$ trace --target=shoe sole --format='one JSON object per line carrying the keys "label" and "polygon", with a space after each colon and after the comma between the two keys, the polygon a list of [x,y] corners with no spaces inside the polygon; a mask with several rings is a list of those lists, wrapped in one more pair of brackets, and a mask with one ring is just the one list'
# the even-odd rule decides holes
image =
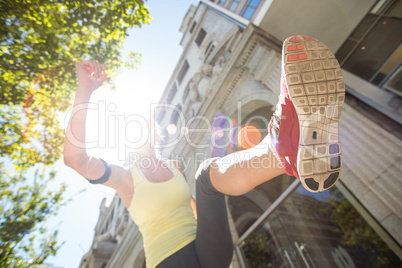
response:
{"label": "shoe sole", "polygon": [[339,120],[345,97],[345,84],[340,66],[334,55],[325,44],[313,38],[306,36],[293,36],[285,40],[283,47],[282,60],[287,87],[298,117],[300,138],[297,159],[297,169],[301,182],[306,189],[312,192],[321,192],[333,186],[339,178],[342,166],[342,158],[339,134]]}

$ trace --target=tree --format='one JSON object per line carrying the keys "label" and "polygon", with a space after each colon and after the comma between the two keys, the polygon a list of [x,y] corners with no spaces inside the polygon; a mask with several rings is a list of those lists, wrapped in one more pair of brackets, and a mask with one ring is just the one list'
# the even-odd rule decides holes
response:
{"label": "tree", "polygon": [[272,265],[274,261],[275,252],[273,252],[269,245],[268,237],[271,236],[262,228],[248,237],[247,240],[242,243],[242,249],[244,253],[245,258],[248,267],[268,267]]}
{"label": "tree", "polygon": [[149,13],[142,0],[132,1],[110,1],[106,0],[74,1],[58,1],[0,0],[0,47],[2,56],[0,60],[0,128],[7,132],[8,140],[0,143],[0,156],[8,156],[13,158],[17,168],[26,168],[39,162],[49,165],[61,157],[63,134],[62,129],[57,119],[60,113],[64,113],[71,104],[72,100],[71,96],[76,87],[74,63],[87,58],[94,59],[105,65],[109,71],[108,83],[112,82],[112,77],[123,67],[133,67],[140,58],[139,54],[132,52],[124,59],[120,52],[129,28],[138,27],[149,22]]}
{"label": "tree", "polygon": [[24,176],[24,169],[16,175],[10,174],[3,169],[3,164],[0,164],[0,191],[1,195],[0,204],[0,238],[0,267],[26,267],[30,265],[42,263],[49,255],[55,255],[57,251],[63,243],[59,244],[57,241],[57,229],[51,233],[45,228],[43,224],[50,216],[55,215],[60,207],[64,204],[63,200],[63,196],[66,186],[64,185],[57,191],[46,190],[46,185],[55,178],[55,172],[50,172],[48,177],[45,176],[45,171],[36,170],[33,181],[28,179]]}
{"label": "tree", "polygon": [[[361,255],[365,254],[365,258],[355,260],[357,267],[400,267],[401,263],[399,259],[380,237],[350,203],[337,188],[334,187],[329,190],[330,195],[327,202],[328,206],[322,209],[323,212],[329,214],[330,219],[340,228],[332,230],[339,235],[341,239],[340,244],[346,247],[349,247],[351,252],[359,250]],[[357,263],[360,261],[364,263]]]}
{"label": "tree", "polygon": [[[65,186],[54,192],[45,191],[47,182],[55,177],[55,172],[47,172],[47,168],[61,158],[64,133],[58,118],[67,111],[72,102],[72,95],[76,87],[75,62],[87,59],[97,60],[108,68],[108,82],[113,88],[112,77],[124,67],[133,68],[140,59],[140,55],[131,51],[126,57],[120,51],[126,37],[128,29],[148,23],[150,18],[142,0],[127,1],[89,0],[85,1],[19,0],[0,0],[0,130],[2,134],[0,141],[0,210],[0,267],[19,267],[35,263],[39,264],[50,255],[55,255],[60,246],[57,242],[57,231],[50,233],[42,225],[47,218],[55,214],[63,201],[62,194],[65,190]],[[34,176],[32,185],[28,184],[29,179],[24,176],[25,169],[31,168],[41,162],[44,168]],[[3,169],[2,159],[10,158],[20,175],[12,176]]]}

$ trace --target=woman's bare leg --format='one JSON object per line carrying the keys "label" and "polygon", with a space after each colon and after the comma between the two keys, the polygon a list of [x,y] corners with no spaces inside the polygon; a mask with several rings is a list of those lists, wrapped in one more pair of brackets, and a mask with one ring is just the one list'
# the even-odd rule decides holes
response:
{"label": "woman's bare leg", "polygon": [[233,153],[218,159],[213,163],[211,164],[210,173],[211,182],[217,191],[229,195],[241,195],[248,192],[260,184],[284,173],[283,167],[269,148],[269,135],[267,135],[265,139],[259,144],[257,146],[250,149]]}

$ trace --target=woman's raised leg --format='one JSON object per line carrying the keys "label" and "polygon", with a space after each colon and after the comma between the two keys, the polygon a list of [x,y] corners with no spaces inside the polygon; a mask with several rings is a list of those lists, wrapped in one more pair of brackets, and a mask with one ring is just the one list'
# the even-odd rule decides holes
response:
{"label": "woman's raised leg", "polygon": [[210,172],[211,182],[216,190],[227,195],[241,195],[248,192],[260,184],[284,173],[282,165],[274,154],[269,148],[269,136],[267,136],[260,144],[250,149],[233,153],[221,158],[217,158],[211,165]]}
{"label": "woman's raised leg", "polygon": [[306,189],[312,192],[324,191],[334,185],[339,178],[342,162],[339,134],[339,119],[345,96],[345,86],[341,69],[338,62],[333,54],[325,44],[313,38],[301,35],[291,37],[285,40],[282,51],[282,64],[281,93],[273,116],[270,122],[267,137],[258,145],[251,149],[231,154],[216,161],[211,167],[210,173],[212,185],[222,193],[230,195],[238,195],[246,193],[256,186],[285,172],[298,178]]}

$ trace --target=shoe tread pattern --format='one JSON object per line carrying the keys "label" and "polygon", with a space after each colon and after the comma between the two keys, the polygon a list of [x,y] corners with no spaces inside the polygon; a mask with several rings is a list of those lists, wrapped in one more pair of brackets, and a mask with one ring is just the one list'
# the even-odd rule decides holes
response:
{"label": "shoe tread pattern", "polygon": [[339,178],[342,162],[342,155],[339,137],[339,119],[345,97],[345,84],[340,66],[334,55],[324,43],[307,36],[294,36],[289,38],[284,42],[283,49],[284,72],[289,94],[294,104],[299,119],[300,133],[297,167],[300,179],[304,187],[313,192],[323,191],[331,187]]}

